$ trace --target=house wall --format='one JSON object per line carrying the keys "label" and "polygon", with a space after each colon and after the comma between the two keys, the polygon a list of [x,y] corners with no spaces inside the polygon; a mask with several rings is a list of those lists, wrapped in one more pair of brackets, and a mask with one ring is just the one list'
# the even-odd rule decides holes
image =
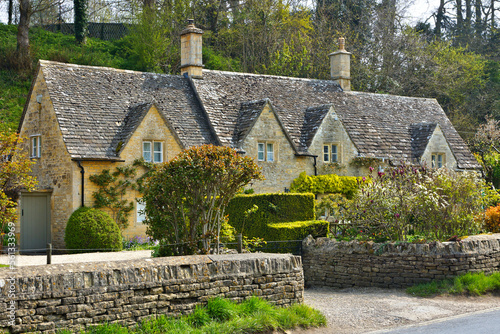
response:
{"label": "house wall", "polygon": [[[274,192],[283,192],[286,188],[290,188],[291,183],[303,170],[310,174],[314,172],[313,165],[313,159],[309,157],[296,157],[293,148],[288,140],[271,108],[266,105],[245,140],[242,147],[248,157],[252,157],[261,168],[266,180],[253,182],[249,187],[254,189],[257,193]],[[258,147],[258,142],[268,142],[274,144],[275,158],[275,162],[257,161]]]}
{"label": "house wall", "polygon": [[[103,170],[108,169],[112,172],[118,167],[133,165],[134,160],[142,158],[142,145],[143,141],[161,141],[163,144],[163,161],[168,161],[177,155],[182,149],[180,145],[170,131],[154,105],[146,115],[121,152],[120,157],[124,162],[96,161],[82,161],[85,171],[85,205],[92,207],[94,201],[93,194],[100,188],[88,179],[92,175],[100,174]],[[146,227],[144,224],[136,222],[137,212],[137,204],[136,199],[142,197],[140,193],[134,190],[129,190],[123,199],[134,202],[134,210],[130,213],[129,220],[129,227],[121,233],[127,238],[130,238],[137,235],[145,235]],[[73,165],[73,177],[75,181],[73,189],[73,208],[76,209],[80,206],[81,177],[80,170],[75,161]],[[138,167],[137,172],[137,177],[141,176],[146,170],[142,167]],[[107,210],[112,215],[111,211]]]}
{"label": "house wall", "polygon": [[439,126],[437,126],[429,141],[429,142],[421,158],[421,161],[426,163],[429,168],[431,165],[431,155],[435,153],[445,153],[445,161],[444,166],[449,169],[457,169],[457,162],[446,140],[442,131]]}
{"label": "house wall", "polygon": [[[37,162],[32,168],[32,174],[36,176],[38,181],[37,191],[46,192],[51,192],[50,208],[51,212],[51,234],[54,247],[62,248],[64,244],[64,231],[68,218],[73,210],[73,194],[72,190],[73,176],[73,164],[64,144],[59,126],[43,75],[39,73],[34,84],[28,103],[23,124],[20,130],[20,135],[24,140],[23,145],[26,151],[30,153],[30,135],[41,135],[41,158],[32,159]],[[42,95],[41,105],[36,100],[37,95]],[[16,231],[20,231],[20,219]]]}

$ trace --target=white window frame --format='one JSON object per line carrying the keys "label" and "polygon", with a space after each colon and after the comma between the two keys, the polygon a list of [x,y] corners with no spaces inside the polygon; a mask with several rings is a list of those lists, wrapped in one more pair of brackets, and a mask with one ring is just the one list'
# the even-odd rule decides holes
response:
{"label": "white window frame", "polygon": [[431,167],[434,168],[441,168],[445,166],[445,153],[432,153],[431,156]]}
{"label": "white window frame", "polygon": [[[142,156],[145,162],[160,163],[164,162],[163,156],[164,158],[163,146],[164,146],[162,141],[158,141],[146,140],[147,141],[143,141],[142,148]],[[145,153],[148,152],[150,157],[149,159],[146,158]],[[156,145],[159,144],[160,146],[160,150],[156,150]],[[146,144],[149,144],[149,150],[146,150],[145,147]],[[160,159],[158,161],[156,158],[156,154],[159,154]]]}
{"label": "white window frame", "polygon": [[[340,149],[340,145],[339,145],[335,143],[333,144],[324,144],[323,147],[323,162],[326,163],[339,163],[340,161],[340,157],[339,153]],[[335,147],[335,153],[333,149]]]}
{"label": "white window frame", "polygon": [[40,158],[41,156],[41,135],[32,135],[34,136],[30,136],[30,158]]}
{"label": "white window frame", "polygon": [[276,153],[275,155],[276,150],[275,148],[276,146],[274,142],[273,142],[261,141],[263,142],[258,142],[257,149],[257,161],[261,161],[274,162],[276,161]]}
{"label": "white window frame", "polygon": [[136,198],[136,224],[143,224],[143,223],[146,218],[146,216],[144,212],[145,207],[145,203],[142,202],[142,199],[138,198],[137,200]]}

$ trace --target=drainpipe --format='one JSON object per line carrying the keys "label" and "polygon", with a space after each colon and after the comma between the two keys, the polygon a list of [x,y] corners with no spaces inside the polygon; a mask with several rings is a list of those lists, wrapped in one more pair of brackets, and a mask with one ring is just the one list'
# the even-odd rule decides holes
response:
{"label": "drainpipe", "polygon": [[314,160],[313,164],[314,168],[314,175],[317,176],[317,156],[314,155],[312,156]]}
{"label": "drainpipe", "polygon": [[76,160],[77,163],[79,168],[82,170],[80,170],[81,174],[81,207],[84,207],[84,179],[85,171],[81,163],[81,160]]}

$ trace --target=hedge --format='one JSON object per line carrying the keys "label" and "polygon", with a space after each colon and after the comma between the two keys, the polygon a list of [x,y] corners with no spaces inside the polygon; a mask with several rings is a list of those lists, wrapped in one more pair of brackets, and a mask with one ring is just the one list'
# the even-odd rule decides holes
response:
{"label": "hedge", "polygon": [[[269,194],[236,195],[229,203],[225,213],[229,215],[229,223],[236,229],[237,233],[242,233],[248,237],[262,237],[270,241],[264,234],[267,224],[283,222],[308,221],[315,219],[315,202],[313,194],[272,193]],[[255,204],[259,209],[245,217],[245,212],[253,208]]]}
{"label": "hedge", "polygon": [[308,176],[306,172],[302,172],[299,177],[293,180],[290,189],[291,193],[305,193],[309,192],[314,194],[327,193],[337,193],[342,194],[348,198],[352,198],[358,188],[358,181],[363,178],[348,176],[339,176],[335,174],[320,175],[314,176]]}
{"label": "hedge", "polygon": [[277,223],[267,224],[266,237],[270,240],[301,240],[305,238],[309,235],[311,235],[316,238],[317,237],[326,237],[329,230],[329,222],[321,220],[312,220],[310,221],[298,221],[282,223]]}

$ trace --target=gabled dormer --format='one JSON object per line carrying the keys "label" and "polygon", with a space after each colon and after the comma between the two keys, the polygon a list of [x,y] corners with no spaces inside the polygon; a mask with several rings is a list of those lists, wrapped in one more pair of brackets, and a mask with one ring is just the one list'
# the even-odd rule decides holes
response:
{"label": "gabled dormer", "polygon": [[410,132],[412,143],[412,152],[414,161],[425,165],[429,167],[436,168],[446,167],[452,169],[457,169],[457,163],[456,158],[452,151],[448,142],[439,124],[435,123],[419,123],[410,125]]}

